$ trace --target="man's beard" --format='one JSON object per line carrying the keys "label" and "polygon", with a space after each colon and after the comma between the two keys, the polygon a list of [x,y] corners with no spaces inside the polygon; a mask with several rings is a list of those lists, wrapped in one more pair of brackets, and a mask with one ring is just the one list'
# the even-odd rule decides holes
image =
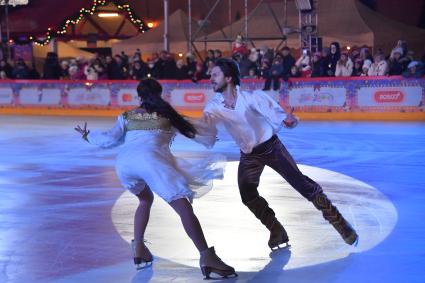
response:
{"label": "man's beard", "polygon": [[215,92],[222,93],[224,92],[227,87],[227,84],[223,84],[223,85],[215,90]]}

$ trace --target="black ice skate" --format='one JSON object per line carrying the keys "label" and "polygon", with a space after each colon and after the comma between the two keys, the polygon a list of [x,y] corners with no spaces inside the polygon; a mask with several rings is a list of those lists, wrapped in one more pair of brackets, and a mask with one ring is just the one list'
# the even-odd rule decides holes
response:
{"label": "black ice skate", "polygon": [[[202,273],[205,277],[204,279],[216,279],[229,278],[233,278],[238,276],[234,268],[226,264],[217,256],[215,252],[214,247],[210,247],[200,253],[200,266]],[[220,276],[219,278],[211,277],[212,273],[216,274]]]}
{"label": "black ice skate", "polygon": [[324,193],[318,193],[312,201],[315,207],[321,211],[322,211],[323,216],[335,229],[339,233],[343,239],[347,244],[356,246],[358,242],[358,235],[354,229],[345,219],[338,210],[331,202]]}
{"label": "black ice skate", "polygon": [[270,247],[272,251],[278,250],[279,249],[288,248],[290,247],[289,243],[289,239],[286,231],[282,225],[277,221],[276,221],[270,230],[270,238],[268,242],[268,246]]}
{"label": "black ice skate", "polygon": [[147,268],[151,266],[153,261],[153,257],[151,253],[147,247],[145,245],[143,241],[138,241],[132,240],[131,244],[134,257],[134,264],[136,265],[136,269],[139,270]]}
{"label": "black ice skate", "polygon": [[[267,228],[270,232],[270,237],[268,242],[268,246],[273,250],[281,248],[285,248],[290,247],[288,243],[289,239],[286,231],[282,225],[277,219],[273,210],[269,206],[266,200],[260,196],[259,196],[245,204],[254,214]],[[283,245],[282,247],[279,245]]]}

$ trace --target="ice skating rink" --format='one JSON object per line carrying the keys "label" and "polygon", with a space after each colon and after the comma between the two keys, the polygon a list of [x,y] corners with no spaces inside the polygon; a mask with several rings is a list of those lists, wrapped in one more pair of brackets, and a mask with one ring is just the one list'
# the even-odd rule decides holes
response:
{"label": "ice skating rink", "polygon": [[[194,208],[204,229],[208,243],[214,246],[219,256],[238,271],[239,277],[224,282],[410,282],[425,282],[425,124],[410,122],[301,122],[295,130],[283,130],[278,134],[305,174],[318,181],[346,218],[353,224],[361,237],[358,247],[347,246],[311,203],[305,200],[272,170],[264,170],[259,191],[268,201],[287,230],[290,238],[291,248],[271,253],[267,246],[268,232],[240,201],[236,176],[239,151],[226,133],[222,133],[213,151],[225,155],[227,159],[225,178],[215,182],[213,190],[203,197],[194,201]],[[136,198],[121,188],[114,171],[115,149],[102,150],[85,143],[72,128],[86,120],[91,129],[106,129],[113,125],[114,118],[0,116],[0,283],[78,283],[195,282],[203,282],[198,263],[198,254],[183,230],[178,218],[165,202],[156,196],[146,234],[147,245],[155,256],[153,267],[140,271],[135,270],[129,243],[132,237],[133,214],[137,205]],[[180,136],[175,139],[172,148],[176,154],[188,156],[206,154],[203,147]]]}

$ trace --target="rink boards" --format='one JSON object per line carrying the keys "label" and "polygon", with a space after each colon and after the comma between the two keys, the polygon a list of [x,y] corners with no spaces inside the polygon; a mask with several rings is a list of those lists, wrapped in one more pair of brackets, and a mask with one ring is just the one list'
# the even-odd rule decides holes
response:
{"label": "rink boards", "polygon": [[[292,79],[287,82],[283,82],[279,91],[265,91],[268,95],[272,96],[281,106],[293,106],[297,115],[304,119],[315,120],[425,120],[424,107],[425,103],[425,79],[407,79],[400,77],[361,77],[357,78],[336,78]],[[138,102],[136,89],[137,81],[27,81],[0,81],[0,114],[37,115],[116,116],[124,110],[137,106]],[[205,105],[214,95],[209,82],[175,81],[161,81],[164,89],[163,97],[182,113],[191,116],[200,116]],[[264,81],[257,79],[242,80],[242,90],[254,91],[263,88]]]}

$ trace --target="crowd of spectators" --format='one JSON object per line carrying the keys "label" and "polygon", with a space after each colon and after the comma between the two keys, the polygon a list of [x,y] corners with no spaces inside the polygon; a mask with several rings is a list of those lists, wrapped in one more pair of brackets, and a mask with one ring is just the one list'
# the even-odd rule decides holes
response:
{"label": "crowd of spectators", "polygon": [[[399,40],[389,55],[378,49],[372,56],[368,47],[345,49],[341,49],[339,42],[334,42],[328,47],[319,52],[312,53],[308,50],[303,50],[299,56],[295,57],[290,48],[284,47],[279,50],[274,50],[264,46],[258,49],[254,48],[248,49],[241,37],[237,37],[233,45],[230,55],[240,65],[241,78],[261,78],[265,80],[264,90],[279,89],[282,80],[300,77],[334,77],[402,75],[406,77],[422,77],[425,73],[425,52],[420,59],[414,58],[413,52],[409,50],[406,42]],[[205,59],[201,61],[191,54],[176,56],[166,51],[152,54],[147,60],[143,60],[141,51],[137,50],[131,57],[123,52],[114,56],[104,56],[96,54],[91,59],[77,58],[60,61],[55,53],[48,53],[41,75],[32,67],[27,66],[21,58],[14,61],[0,60],[0,79],[40,79],[95,80],[139,80],[145,77],[153,77],[158,79],[191,80],[195,82],[204,79],[208,79],[216,60],[224,55],[221,50],[208,50]]]}

